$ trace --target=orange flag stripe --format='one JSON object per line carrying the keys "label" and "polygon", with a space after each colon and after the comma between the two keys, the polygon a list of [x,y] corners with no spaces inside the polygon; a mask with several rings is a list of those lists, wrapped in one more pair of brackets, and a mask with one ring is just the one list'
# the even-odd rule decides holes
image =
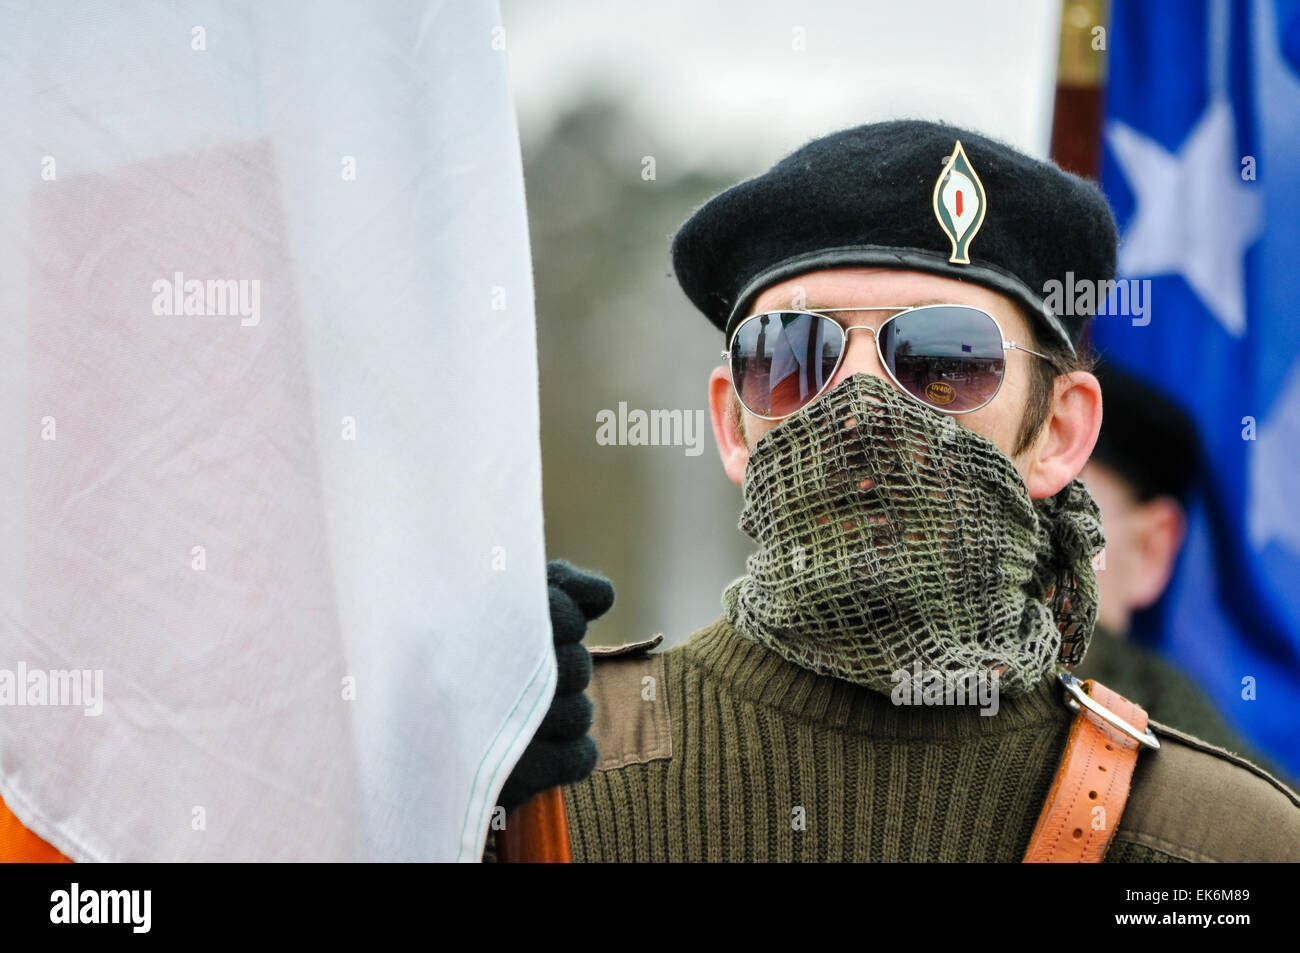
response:
{"label": "orange flag stripe", "polygon": [[0,799],[0,862],[15,863],[71,863],[72,861],[52,846],[25,827],[9,809],[2,799]]}

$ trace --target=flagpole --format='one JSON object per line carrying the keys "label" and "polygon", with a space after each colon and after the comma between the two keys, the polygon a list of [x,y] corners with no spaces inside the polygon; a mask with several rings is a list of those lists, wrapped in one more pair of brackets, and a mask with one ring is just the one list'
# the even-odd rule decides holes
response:
{"label": "flagpole", "polygon": [[1096,180],[1100,170],[1102,117],[1105,100],[1106,52],[1109,6],[1108,0],[1063,0],[1057,77],[1051,137],[1051,157],[1060,167],[1083,177]]}
{"label": "flagpole", "polygon": [[[1052,160],[1063,169],[1094,181],[1099,180],[1102,146],[1102,122],[1105,100],[1110,0],[1063,0],[1059,45],[1057,82],[1055,91],[1050,151]],[[1083,347],[1089,347],[1091,326],[1084,331]]]}
{"label": "flagpole", "polygon": [[497,834],[496,843],[498,861],[506,863],[570,863],[569,833],[563,793],[559,787],[553,787],[540,793],[508,815],[504,829]]}

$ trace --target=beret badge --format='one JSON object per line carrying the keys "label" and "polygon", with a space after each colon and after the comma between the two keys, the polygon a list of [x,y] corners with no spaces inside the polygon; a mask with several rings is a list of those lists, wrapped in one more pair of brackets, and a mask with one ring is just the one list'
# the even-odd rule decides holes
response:
{"label": "beret badge", "polygon": [[933,193],[933,208],[940,225],[952,243],[952,252],[949,262],[957,264],[969,264],[969,245],[983,223],[986,209],[985,191],[962,146],[959,139],[936,181]]}

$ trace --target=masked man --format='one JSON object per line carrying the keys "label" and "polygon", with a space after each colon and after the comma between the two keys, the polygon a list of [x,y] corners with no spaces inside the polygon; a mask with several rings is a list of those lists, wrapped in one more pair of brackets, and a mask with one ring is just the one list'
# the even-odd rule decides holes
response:
{"label": "masked man", "polygon": [[1089,646],[1099,602],[1092,559],[1104,543],[1097,505],[1077,477],[1092,451],[1102,418],[1101,392],[1082,345],[1089,314],[1052,312],[1043,302],[1051,281],[1098,282],[1113,277],[1117,231],[1107,203],[1092,185],[980,135],[937,123],[902,121],[860,126],[811,142],[762,175],[716,195],[685,222],[672,246],[676,273],[688,297],[723,334],[723,361],[708,381],[714,431],[725,473],[744,490],[740,526],[757,544],[745,574],[725,588],[721,617],[666,653],[650,652],[657,640],[597,651],[590,688],[599,761],[589,778],[564,787],[574,860],[782,861],[1257,860],[1300,859],[1300,799],[1284,785],[1243,760],[1147,719],[1140,703],[1068,677]]}

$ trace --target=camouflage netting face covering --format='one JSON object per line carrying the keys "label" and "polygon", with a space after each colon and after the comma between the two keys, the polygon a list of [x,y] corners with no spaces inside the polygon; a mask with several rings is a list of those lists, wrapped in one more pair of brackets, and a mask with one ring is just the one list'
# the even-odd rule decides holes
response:
{"label": "camouflage netting face covering", "polygon": [[1024,693],[1060,664],[1073,665],[1083,657],[1095,623],[1098,596],[1092,557],[1104,544],[1097,504],[1077,479],[1051,499],[1032,500],[1015,465],[992,441],[910,399],[877,375],[855,374],[775,427],[760,440],[747,463],[740,528],[759,544],[742,576],[723,595],[727,618],[738,631],[803,667],[889,693],[899,681],[894,673],[914,667],[954,676],[983,672],[997,673],[1002,694]]}

